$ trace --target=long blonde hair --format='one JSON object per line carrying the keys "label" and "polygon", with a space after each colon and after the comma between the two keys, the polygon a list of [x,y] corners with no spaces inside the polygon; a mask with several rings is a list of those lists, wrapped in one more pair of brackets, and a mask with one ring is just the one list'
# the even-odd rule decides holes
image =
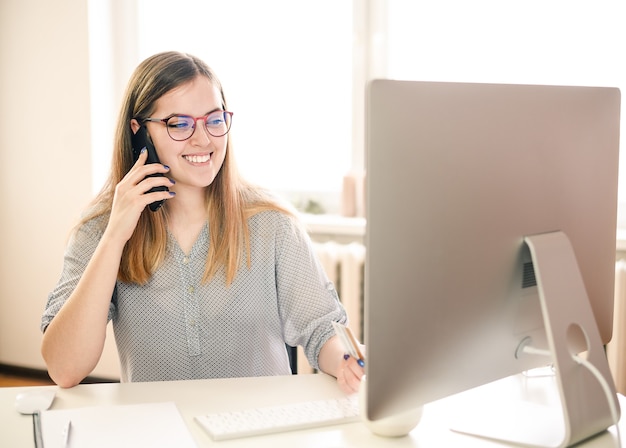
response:
{"label": "long blonde hair", "polygon": [[[194,56],[177,52],[164,52],[149,57],[138,66],[130,79],[118,119],[110,174],[104,186],[94,200],[88,214],[84,216],[79,225],[99,216],[108,215],[111,210],[116,186],[131,168],[134,162],[132,153],[130,119],[149,117],[155,108],[156,101],[169,91],[194,79],[198,76],[205,76],[219,91],[223,102],[222,107],[227,110],[226,101],[221,84],[212,70],[202,61]],[[236,275],[244,256],[250,267],[250,246],[247,222],[252,215],[267,210],[277,210],[292,215],[291,208],[281,204],[264,191],[251,185],[242,179],[237,171],[229,137],[224,162],[213,182],[206,190],[206,204],[210,226],[210,240],[203,281],[209,281],[221,267],[225,267],[226,281],[229,285]],[[117,280],[142,284],[146,283],[165,258],[167,242],[167,212],[165,206],[154,212],[144,210],[139,219],[136,229],[124,247]]]}

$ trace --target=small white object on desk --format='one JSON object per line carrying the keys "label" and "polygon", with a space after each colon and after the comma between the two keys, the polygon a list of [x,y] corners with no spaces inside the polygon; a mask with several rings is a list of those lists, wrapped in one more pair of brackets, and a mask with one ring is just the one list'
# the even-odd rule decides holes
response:
{"label": "small white object on desk", "polygon": [[43,440],[41,426],[41,412],[49,408],[54,400],[56,393],[54,389],[41,389],[31,390],[27,392],[20,393],[16,398],[15,403],[16,410],[20,413],[26,415],[32,415],[33,420],[35,443],[35,448],[43,448]]}

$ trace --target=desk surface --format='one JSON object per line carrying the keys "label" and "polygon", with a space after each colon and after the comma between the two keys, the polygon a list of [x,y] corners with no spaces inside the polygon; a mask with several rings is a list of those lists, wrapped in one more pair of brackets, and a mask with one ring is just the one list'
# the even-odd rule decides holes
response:
{"label": "desk surface", "polygon": [[[421,423],[407,437],[392,439],[375,436],[360,422],[323,428],[217,442],[213,441],[194,420],[195,415],[219,411],[343,396],[334,379],[322,374],[292,375],[291,376],[142,383],[124,383],[81,385],[68,389],[45,386],[40,388],[56,388],[57,392],[52,409],[68,409],[98,405],[150,403],[169,401],[175,402],[189,430],[199,447],[234,447],[277,448],[285,446],[312,447],[438,447],[444,446],[485,447],[507,446],[450,431],[446,419],[451,403],[446,399],[426,405]],[[26,387],[0,388],[0,447],[33,447],[32,419],[17,412],[14,407],[15,398],[19,393],[32,388]],[[584,447],[615,447],[615,427],[585,443]],[[623,417],[620,426],[622,434],[626,431]],[[619,404],[623,407],[626,402],[621,395]]]}

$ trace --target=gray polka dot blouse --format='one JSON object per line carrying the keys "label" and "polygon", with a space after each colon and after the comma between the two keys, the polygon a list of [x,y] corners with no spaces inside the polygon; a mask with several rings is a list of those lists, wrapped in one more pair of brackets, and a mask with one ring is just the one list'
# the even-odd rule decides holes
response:
{"label": "gray polka dot blouse", "polygon": [[[292,218],[276,211],[265,211],[249,219],[252,264],[249,269],[244,260],[232,284],[227,288],[223,269],[208,284],[201,281],[209,245],[209,225],[205,226],[189,254],[184,254],[170,233],[168,238],[166,259],[145,286],[117,281],[110,305],[109,318],[112,322],[120,361],[122,381],[152,381],[276,375],[290,374],[290,369],[285,344],[302,346],[311,365],[318,369],[318,355],[322,346],[334,333],[331,321],[347,323],[347,316],[339,301],[335,288],[329,281],[315,255],[308,235],[292,222]],[[105,218],[98,218],[83,225],[67,245],[60,281],[49,295],[41,323],[42,331],[46,328],[76,286],[102,235]]]}

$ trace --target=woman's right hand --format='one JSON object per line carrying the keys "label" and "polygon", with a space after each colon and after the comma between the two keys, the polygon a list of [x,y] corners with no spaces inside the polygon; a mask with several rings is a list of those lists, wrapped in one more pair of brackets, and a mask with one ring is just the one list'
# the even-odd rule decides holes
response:
{"label": "woman's right hand", "polygon": [[167,191],[157,191],[146,194],[152,187],[163,186],[170,187],[175,183],[170,179],[164,176],[146,177],[152,174],[160,173],[164,174],[169,171],[169,167],[158,163],[145,164],[148,152],[144,149],[131,169],[117,185],[115,191],[110,218],[106,233],[111,237],[124,244],[129,240],[133,233],[141,214],[147,205],[157,201],[171,198],[175,193]]}

